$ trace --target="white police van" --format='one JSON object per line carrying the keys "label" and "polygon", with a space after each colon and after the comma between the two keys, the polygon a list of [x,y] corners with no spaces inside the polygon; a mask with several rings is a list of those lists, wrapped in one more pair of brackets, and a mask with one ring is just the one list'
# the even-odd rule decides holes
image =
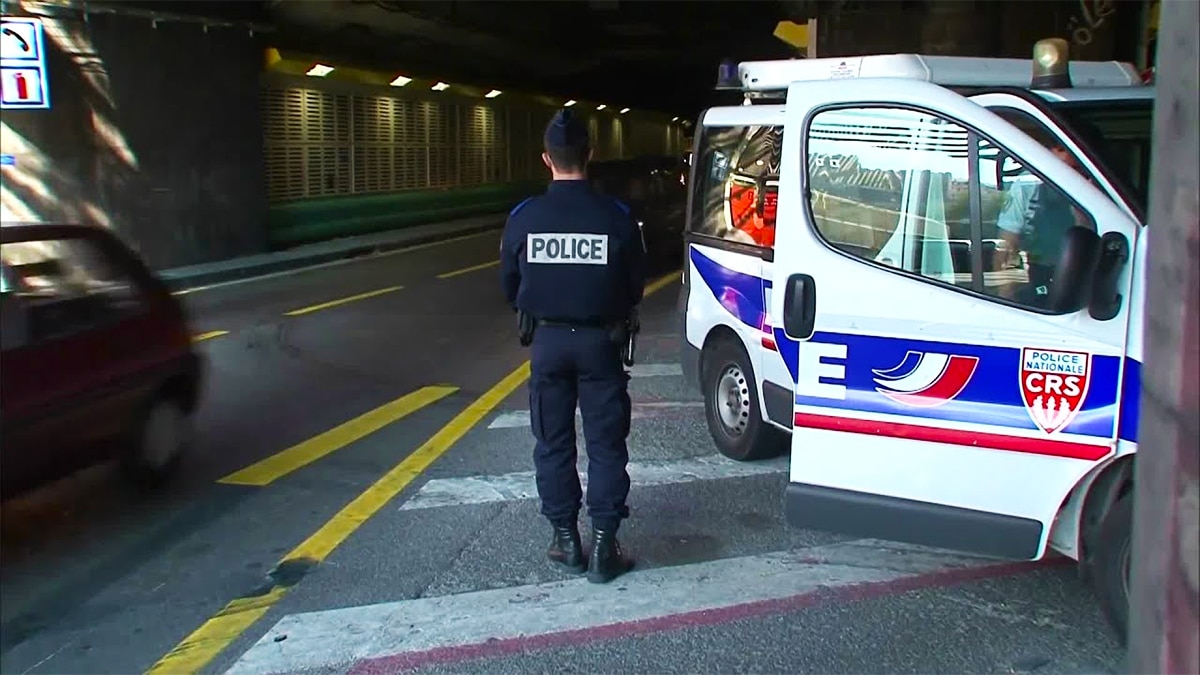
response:
{"label": "white police van", "polygon": [[687,260],[680,299],[685,376],[704,393],[709,429],[721,453],[741,461],[765,456],[790,446],[791,465],[785,503],[791,525],[1017,559],[1041,559],[1051,548],[1081,562],[1117,630],[1124,635],[1134,455],[1137,445],[1146,244],[1145,220],[1154,94],[1131,65],[1114,62],[1067,62],[1064,41],[1039,41],[1033,60],[892,55],[740,63],[736,72],[746,105],[706,109],[697,127],[688,209]]}

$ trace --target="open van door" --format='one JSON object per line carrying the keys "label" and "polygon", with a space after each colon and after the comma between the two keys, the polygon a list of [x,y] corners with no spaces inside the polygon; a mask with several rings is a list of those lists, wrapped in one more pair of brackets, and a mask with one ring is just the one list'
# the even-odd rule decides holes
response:
{"label": "open van door", "polygon": [[776,209],[785,113],[782,104],[710,108],[703,116],[697,129],[688,203],[683,315],[686,349],[698,362],[685,366],[685,372],[694,373],[706,405],[706,418],[713,441],[723,455],[738,460],[753,460],[781,452],[787,440],[773,430],[790,424],[793,385],[785,365],[776,352],[768,313],[776,232]]}
{"label": "open van door", "polygon": [[794,420],[786,511],[791,525],[1018,559],[1040,558],[1063,499],[1085,474],[1115,454],[1118,407],[1129,317],[1130,255],[1138,229],[1126,212],[1067,164],[1007,121],[947,89],[922,81],[846,79],[792,84],[788,91],[779,210],[771,314],[783,318],[774,331],[784,357],[795,363]]}

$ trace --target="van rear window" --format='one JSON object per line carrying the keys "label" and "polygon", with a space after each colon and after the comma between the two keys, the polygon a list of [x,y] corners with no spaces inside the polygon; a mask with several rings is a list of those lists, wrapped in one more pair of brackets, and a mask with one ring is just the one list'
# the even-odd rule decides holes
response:
{"label": "van rear window", "polygon": [[767,248],[773,247],[775,234],[775,209],[783,130],[781,126],[704,127],[697,142],[695,184],[688,230],[694,234]]}

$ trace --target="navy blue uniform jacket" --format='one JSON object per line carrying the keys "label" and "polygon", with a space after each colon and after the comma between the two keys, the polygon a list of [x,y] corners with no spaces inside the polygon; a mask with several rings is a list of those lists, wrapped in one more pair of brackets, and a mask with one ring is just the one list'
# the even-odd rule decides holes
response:
{"label": "navy blue uniform jacket", "polygon": [[645,254],[639,229],[626,207],[613,198],[597,193],[587,180],[552,181],[545,194],[527,199],[510,213],[501,242],[501,270],[504,292],[509,305],[524,311],[537,319],[581,323],[612,323],[624,320],[632,308],[642,301],[645,282]]}

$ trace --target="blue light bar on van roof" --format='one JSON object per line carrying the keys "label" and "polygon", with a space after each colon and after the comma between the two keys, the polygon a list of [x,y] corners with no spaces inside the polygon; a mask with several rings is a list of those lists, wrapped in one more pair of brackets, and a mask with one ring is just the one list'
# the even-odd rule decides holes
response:
{"label": "blue light bar on van roof", "polygon": [[[909,54],[892,54],[853,57],[758,61],[747,61],[739,64],[738,71],[741,89],[747,92],[785,91],[791,83],[850,79],[885,78],[921,80],[945,86],[1007,86],[1029,88],[1033,63],[1027,59],[932,56]],[[1076,88],[1144,86],[1139,74],[1132,64],[1120,62],[1074,61],[1070,63],[1070,78]]]}

